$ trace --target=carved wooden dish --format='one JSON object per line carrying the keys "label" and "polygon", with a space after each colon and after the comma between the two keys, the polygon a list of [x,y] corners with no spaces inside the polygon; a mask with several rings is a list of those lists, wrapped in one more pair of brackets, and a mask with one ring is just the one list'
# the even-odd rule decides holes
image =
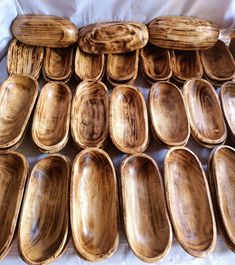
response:
{"label": "carved wooden dish", "polygon": [[14,38],[10,44],[7,55],[7,68],[9,75],[13,74],[24,75],[30,76],[36,79],[38,79],[39,75],[40,75],[43,58],[44,53],[44,49],[41,47],[26,45],[15,39]]}
{"label": "carved wooden dish", "polygon": [[163,17],[158,17],[154,19],[148,24],[149,36],[149,41],[153,44],[160,47],[169,49],[186,50],[196,50],[207,49],[211,47],[215,44],[218,39],[219,34],[219,30],[217,26],[213,23],[207,20],[199,18],[184,16],[167,16]]}
{"label": "carved wooden dish", "polygon": [[157,165],[151,157],[143,154],[134,154],[127,157],[122,161],[121,168],[121,182],[122,196],[123,214],[127,239],[132,250],[136,256],[145,262],[154,262],[158,261],[167,255],[170,250],[172,242],[172,230],[166,207],[164,189],[162,178]]}
{"label": "carved wooden dish", "polygon": [[92,147],[103,147],[105,143],[108,134],[109,124],[108,126],[109,106],[109,96],[107,88],[102,82],[87,81],[83,81],[77,86],[76,93],[73,99],[72,107],[71,122],[71,133],[74,141],[77,146],[81,148]]}
{"label": "carved wooden dish", "polygon": [[152,84],[158,81],[168,80],[171,76],[172,74],[172,70],[170,58],[170,54],[168,49],[164,49],[153,45],[149,42],[145,47],[140,50],[140,62],[141,68],[143,75],[147,80],[148,82]]}
{"label": "carved wooden dish", "polygon": [[0,149],[13,149],[17,147],[19,142],[23,139],[24,133],[26,130],[27,125],[37,97],[38,91],[38,84],[36,80],[26,76],[18,75],[12,75],[6,80],[1,84],[0,90]]}
{"label": "carved wooden dish", "polygon": [[20,212],[21,201],[22,201],[25,183],[27,178],[28,170],[28,165],[27,161],[23,155],[17,152],[9,151],[0,154],[0,181],[1,185],[0,190],[0,209],[1,230],[0,237],[0,259],[3,259],[7,254],[10,249],[16,227],[19,212]]}
{"label": "carved wooden dish", "polygon": [[46,48],[45,56],[44,60],[43,69],[43,73],[44,79],[50,81],[50,80],[66,82],[69,80],[73,73],[73,64],[74,56],[73,47],[69,47],[67,48]]}
{"label": "carved wooden dish", "polygon": [[190,134],[190,127],[188,119],[186,112],[184,101],[181,93],[178,87],[172,83],[166,81],[162,81],[154,84],[151,88],[149,94],[148,101],[149,113],[153,135],[161,141],[168,146],[181,146],[185,145],[188,141]]}
{"label": "carved wooden dish", "polygon": [[109,128],[110,136],[114,145],[121,151],[125,153],[129,153],[142,152],[146,149],[149,141],[148,128],[148,118],[146,104],[143,96],[137,88],[133,86],[121,85],[114,88],[111,95],[110,110],[110,123]]}
{"label": "carved wooden dish", "polygon": [[189,79],[184,85],[183,93],[190,122],[192,134],[197,141],[201,144],[209,148],[211,148],[215,146],[223,143],[226,139],[227,135],[227,131],[224,120],[218,97],[212,85],[207,81],[203,79]]}
{"label": "carved wooden dish", "polygon": [[165,175],[164,176],[167,204],[173,227],[175,236],[183,248],[190,254],[196,257],[203,257],[209,254],[215,248],[217,234],[215,221],[209,188],[206,177],[199,159],[189,149],[182,147],[177,147],[169,150],[165,157],[164,166]]}
{"label": "carved wooden dish", "polygon": [[139,51],[140,50],[136,50],[131,52],[118,54],[108,54],[107,57],[107,65],[106,69],[107,77],[108,81],[114,86],[122,84],[132,84],[136,79],[138,73]]}
{"label": "carved wooden dish", "polygon": [[146,26],[142,23],[130,22],[109,22],[103,23],[91,24],[82,28],[79,33],[79,45],[82,50],[89,53],[93,53],[97,54],[120,53],[130,52],[141,48],[145,46],[148,40],[148,30]]}
{"label": "carved wooden dish", "polygon": [[79,255],[84,258],[91,261],[97,261],[105,259],[113,255],[117,248],[119,240],[118,227],[118,204],[117,187],[115,171],[111,160],[107,153],[100,149],[96,148],[88,148],[79,153],[73,163],[71,182],[70,205],[70,212],[72,236],[75,247]]}
{"label": "carved wooden dish", "polygon": [[105,55],[101,54],[93,54],[84,52],[77,46],[75,58],[75,72],[78,77],[82,80],[87,81],[98,81],[102,79],[104,73],[105,65]]}
{"label": "carved wooden dish", "polygon": [[69,213],[68,209],[69,205],[69,191],[70,165],[68,159],[61,155],[57,154],[41,159],[34,167],[28,181],[21,213],[18,234],[18,244],[19,252],[23,260],[27,263],[36,265],[49,263],[53,261],[59,256],[61,255],[65,248],[68,240],[68,233]]}
{"label": "carved wooden dish", "polygon": [[42,88],[36,107],[33,120],[32,127],[32,138],[34,142],[38,147],[40,151],[48,153],[58,152],[60,150],[65,146],[67,142],[69,137],[70,115],[71,104],[72,96],[70,90],[68,86],[62,83],[58,82],[49,82]]}

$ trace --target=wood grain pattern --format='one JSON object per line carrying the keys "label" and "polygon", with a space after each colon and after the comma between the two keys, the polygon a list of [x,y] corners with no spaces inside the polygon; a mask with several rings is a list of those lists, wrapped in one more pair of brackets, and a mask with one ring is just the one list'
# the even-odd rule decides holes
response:
{"label": "wood grain pattern", "polygon": [[7,55],[7,70],[10,75],[12,74],[25,75],[30,76],[36,79],[39,77],[41,70],[44,53],[44,49],[41,47],[26,45],[15,39],[13,39],[10,44],[9,47]]}
{"label": "wood grain pattern", "polygon": [[140,23],[132,22],[109,22],[103,23],[91,24],[82,28],[79,32],[79,45],[82,50],[89,53],[101,54],[116,53],[123,53],[133,51],[141,48],[145,46],[148,40],[148,32],[147,28],[144,24]]}
{"label": "wood grain pattern", "polygon": [[153,19],[148,25],[149,35],[149,41],[153,44],[160,47],[169,49],[186,50],[196,50],[207,49],[211,47],[215,44],[218,39],[219,34],[219,30],[217,26],[213,23],[207,20],[199,18],[184,16],[166,16]]}
{"label": "wood grain pattern", "polygon": [[48,153],[57,152],[63,148],[66,144],[68,140],[69,136],[70,114],[72,95],[68,86],[62,83],[58,82],[49,82],[42,88],[36,107],[33,120],[32,127],[32,138],[34,142],[39,148],[40,151]]}
{"label": "wood grain pattern", "polygon": [[168,215],[165,201],[164,188],[161,175],[157,165],[151,157],[143,154],[134,154],[127,157],[122,161],[121,168],[121,179],[123,214],[127,239],[132,250],[136,256],[145,262],[156,262],[163,258],[169,253],[172,242],[172,231],[170,221]]}
{"label": "wood grain pattern", "polygon": [[115,171],[111,160],[107,153],[100,149],[96,148],[88,148],[78,154],[73,163],[71,183],[70,203],[71,225],[73,240],[76,249],[79,255],[84,258],[91,261],[97,261],[105,259],[113,255],[117,248],[119,240],[118,227],[118,206],[117,187]]}
{"label": "wood grain pattern", "polygon": [[199,143],[208,147],[211,148],[216,145],[223,143],[226,139],[227,135],[227,131],[224,120],[218,97],[213,87],[210,83],[203,79],[189,79],[184,85],[183,92],[184,96],[189,119],[190,120],[191,130],[192,134]]}
{"label": "wood grain pattern", "polygon": [[60,48],[67,47],[77,42],[78,38],[78,31],[77,27],[73,23],[66,19],[59,17],[55,16],[41,15],[21,15],[16,17],[11,26],[11,30],[14,37],[20,41],[26,44],[36,46],[40,46],[54,48]]}
{"label": "wood grain pattern", "polygon": [[77,146],[81,148],[92,147],[103,147],[107,138],[109,125],[108,121],[109,105],[109,97],[107,87],[101,82],[87,81],[83,81],[77,86],[76,93],[73,99],[72,105],[71,124],[71,133],[74,141]]}
{"label": "wood grain pattern", "polygon": [[149,93],[148,100],[149,113],[153,135],[161,141],[168,146],[178,146],[185,145],[188,141],[190,134],[190,127],[188,119],[186,112],[184,101],[181,93],[178,87],[172,83],[166,81],[162,81],[154,84],[151,88]]}
{"label": "wood grain pattern", "polygon": [[0,149],[10,148],[16,145],[23,137],[25,131],[38,94],[38,84],[36,80],[26,76],[18,75],[12,75],[6,80],[2,84],[0,88]]}
{"label": "wood grain pattern", "polygon": [[68,210],[69,204],[69,189],[70,167],[68,159],[61,155],[57,154],[41,159],[34,167],[28,181],[21,213],[18,234],[18,247],[20,255],[26,263],[35,265],[42,264],[46,264],[51,262],[61,255],[65,248],[68,240],[68,232],[69,214]]}
{"label": "wood grain pattern", "polygon": [[142,152],[146,149],[149,141],[148,128],[148,118],[146,104],[143,96],[137,88],[133,86],[121,85],[114,88],[111,95],[110,108],[110,123],[109,128],[110,136],[114,145],[121,151],[125,153],[129,153]]}
{"label": "wood grain pattern", "polygon": [[209,254],[215,248],[217,234],[213,209],[210,194],[209,188],[206,177],[199,159],[189,149],[182,147],[177,147],[169,150],[165,157],[164,166],[164,177],[167,203],[170,216],[176,238],[184,249],[190,254],[196,257],[203,257]]}

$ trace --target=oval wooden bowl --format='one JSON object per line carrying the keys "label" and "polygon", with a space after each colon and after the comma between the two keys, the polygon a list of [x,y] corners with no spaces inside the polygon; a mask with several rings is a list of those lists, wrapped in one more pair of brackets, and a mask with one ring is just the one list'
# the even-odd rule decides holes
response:
{"label": "oval wooden bowl", "polygon": [[142,23],[130,22],[109,22],[103,23],[91,24],[87,26],[82,28],[79,32],[79,45],[82,50],[89,53],[101,54],[116,53],[123,53],[133,51],[141,48],[145,46],[148,40],[148,30],[146,26]]}
{"label": "oval wooden bowl", "polygon": [[118,227],[118,204],[117,187],[115,171],[111,160],[108,154],[102,150],[97,148],[88,148],[78,154],[73,163],[71,182],[70,205],[70,209],[71,227],[74,245],[79,255],[84,258],[91,261],[97,261],[105,259],[113,255],[117,248],[119,240]]}
{"label": "oval wooden bowl", "polygon": [[45,80],[50,81],[50,80],[66,82],[69,80],[73,73],[73,68],[74,52],[73,47],[70,47],[66,48],[46,48],[44,61],[43,68],[43,75]]}
{"label": "oval wooden bowl", "polygon": [[188,141],[190,134],[190,127],[186,111],[184,102],[183,97],[178,87],[172,83],[166,81],[162,81],[154,84],[151,88],[149,93],[148,102],[149,114],[151,123],[151,127],[153,132],[154,137],[159,139],[162,142],[168,146],[180,146],[185,145]]}
{"label": "oval wooden bowl", "polygon": [[132,84],[136,79],[138,73],[139,51],[140,50],[136,50],[131,52],[118,54],[109,54],[107,55],[107,59],[106,72],[108,81],[114,86],[122,84]]}
{"label": "oval wooden bowl", "polygon": [[71,133],[74,141],[77,147],[83,148],[90,147],[103,147],[105,143],[108,133],[109,127],[108,123],[109,119],[109,96],[107,87],[101,82],[87,81],[83,81],[77,86],[76,93],[73,99],[72,105],[71,124]]}
{"label": "oval wooden bowl", "polygon": [[98,81],[102,79],[104,73],[105,65],[105,55],[101,54],[93,54],[84,52],[77,46],[75,58],[75,72],[78,77],[82,80],[87,81]]}
{"label": "oval wooden bowl", "polygon": [[47,264],[53,261],[59,256],[61,255],[65,248],[68,240],[68,233],[69,213],[68,209],[69,205],[69,190],[70,168],[70,164],[67,158],[61,155],[57,154],[42,159],[34,166],[27,184],[23,205],[21,211],[18,234],[18,247],[20,255],[26,263],[36,265],[43,264]]}
{"label": "oval wooden bowl", "polygon": [[42,88],[36,107],[33,120],[32,127],[32,138],[34,142],[38,147],[40,151],[47,153],[51,153],[60,151],[66,144],[68,140],[69,136],[70,114],[72,95],[68,86],[62,83],[58,82],[49,82]]}
{"label": "oval wooden bowl", "polygon": [[163,258],[169,253],[172,242],[172,230],[166,207],[164,189],[162,178],[157,165],[151,157],[143,154],[134,154],[127,157],[122,161],[121,168],[121,182],[122,196],[123,214],[127,239],[132,250],[136,256],[145,262],[156,262]]}
{"label": "oval wooden bowl", "polygon": [[143,96],[139,90],[136,87],[127,85],[121,85],[114,88],[111,95],[110,108],[110,115],[109,128],[110,136],[114,145],[121,151],[125,153],[131,153],[142,152],[146,149],[149,142],[148,125],[148,118],[146,104]]}
{"label": "oval wooden bowl", "polygon": [[0,215],[1,224],[0,245],[0,259],[2,259],[6,256],[10,249],[16,227],[18,217],[20,210],[21,203],[23,196],[24,188],[27,177],[28,171],[28,163],[24,156],[17,152],[11,151],[7,151],[9,152],[0,153],[0,181],[1,185],[0,192],[0,208],[1,206]]}
{"label": "oval wooden bowl", "polygon": [[149,41],[153,44],[160,47],[169,49],[184,50],[196,50],[207,49],[211,47],[215,44],[218,39],[219,34],[219,30],[217,26],[213,23],[207,20],[199,18],[184,16],[166,16],[162,17],[158,17],[154,19],[148,24],[149,36]]}
{"label": "oval wooden bowl", "polygon": [[186,105],[190,122],[192,134],[197,141],[201,144],[211,148],[216,145],[223,143],[226,139],[227,135],[227,131],[224,120],[218,97],[212,85],[207,81],[203,79],[191,79],[186,81],[184,85],[183,92]]}
{"label": "oval wooden bowl", "polygon": [[25,131],[38,94],[38,84],[36,80],[26,76],[18,75],[12,75],[6,80],[2,84],[0,88],[0,145],[0,149],[5,149],[10,148],[16,145],[23,137]]}
{"label": "oval wooden bowl", "polygon": [[32,46],[28,45],[22,43],[16,39],[13,39],[10,44],[7,55],[7,68],[9,75],[13,74],[24,75],[30,76],[36,79],[39,77],[41,70],[44,52],[44,49],[41,47]]}
{"label": "oval wooden bowl", "polygon": [[186,148],[182,147],[177,147],[169,150],[165,157],[164,166],[164,177],[167,203],[170,216],[176,238],[184,249],[191,255],[198,257],[203,257],[209,254],[215,248],[217,234],[215,221],[209,188],[206,177],[201,164],[199,160],[193,152]]}
{"label": "oval wooden bowl", "polygon": [[152,84],[158,81],[162,81],[167,80],[171,77],[172,73],[172,70],[170,58],[170,53],[168,49],[164,49],[153,45],[149,42],[145,47],[140,50],[140,62],[141,68],[143,75],[147,80],[148,82]]}
{"label": "oval wooden bowl", "polygon": [[77,42],[78,38],[78,28],[73,23],[66,19],[59,17],[55,16],[41,15],[21,15],[16,17],[11,26],[11,30],[14,37],[20,41],[26,44],[35,46],[39,46],[55,48],[62,48],[67,47]]}

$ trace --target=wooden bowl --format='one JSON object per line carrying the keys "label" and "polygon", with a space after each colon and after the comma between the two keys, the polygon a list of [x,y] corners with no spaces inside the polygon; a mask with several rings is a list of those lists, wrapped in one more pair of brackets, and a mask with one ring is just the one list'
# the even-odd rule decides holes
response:
{"label": "wooden bowl", "polygon": [[109,128],[110,136],[114,145],[121,151],[125,153],[131,153],[142,152],[146,149],[149,142],[148,125],[148,118],[146,104],[143,96],[139,90],[136,87],[127,85],[121,85],[114,88],[111,95],[110,108],[110,121]]}
{"label": "wooden bowl", "polygon": [[190,127],[188,119],[182,94],[178,87],[172,83],[166,81],[162,81],[154,84],[151,88],[149,93],[148,102],[149,114],[151,123],[151,127],[153,132],[154,137],[159,139],[162,142],[168,146],[181,146],[185,145],[188,141],[190,134]]}
{"label": "wooden bowl", "polygon": [[219,30],[217,26],[213,23],[207,20],[199,18],[184,16],[166,16],[162,17],[158,17],[154,19],[148,24],[149,36],[149,41],[153,44],[160,47],[169,49],[184,50],[198,50],[207,49],[211,47],[215,44],[218,39],[219,34]]}
{"label": "wooden bowl", "polygon": [[40,75],[43,58],[44,53],[44,49],[41,47],[32,46],[28,45],[22,43],[16,39],[13,39],[10,44],[7,55],[7,68],[9,75],[13,74],[24,75],[30,76],[36,79],[38,79],[39,75]]}
{"label": "wooden bowl", "polygon": [[54,48],[62,48],[67,47],[77,42],[78,38],[78,28],[73,23],[66,19],[59,17],[55,16],[41,15],[21,15],[16,17],[11,26],[11,30],[14,37],[20,41],[26,44],[36,46],[40,46]]}
{"label": "wooden bowl", "polygon": [[33,120],[32,127],[32,138],[34,142],[38,147],[41,152],[50,153],[57,152],[61,150],[66,144],[68,140],[69,136],[70,114],[72,95],[68,86],[62,83],[58,82],[49,82],[42,88],[36,107]]}
{"label": "wooden bowl", "polygon": [[101,54],[92,54],[84,52],[77,46],[75,58],[75,72],[78,77],[82,80],[87,81],[98,81],[102,79],[104,73],[105,65],[105,55]]}
{"label": "wooden bowl", "polygon": [[109,96],[107,87],[101,82],[87,81],[83,81],[77,86],[76,93],[73,99],[72,105],[71,124],[71,133],[74,141],[77,147],[83,148],[90,147],[103,147],[105,143],[108,133],[109,127],[108,123],[109,103]]}
{"label": "wooden bowl", "polygon": [[154,262],[158,261],[167,255],[170,250],[172,242],[172,230],[166,207],[164,189],[162,178],[157,165],[152,158],[144,154],[134,154],[127,157],[122,161],[121,168],[121,182],[122,196],[123,214],[127,239],[132,250],[136,256],[145,262]]}
{"label": "wooden bowl", "polygon": [[119,240],[118,227],[118,204],[117,187],[115,171],[111,160],[108,154],[102,150],[97,148],[87,148],[78,154],[73,163],[71,182],[70,205],[70,212],[72,236],[75,248],[80,256],[91,261],[97,261],[105,259],[113,255],[117,248]]}
{"label": "wooden bowl", "polygon": [[187,79],[194,78],[202,78],[203,74],[203,68],[201,63],[200,56],[198,51],[188,51],[172,50],[172,56],[171,60],[172,64],[172,69],[175,77],[177,81],[182,82],[184,83]]}
{"label": "wooden bowl", "polygon": [[1,185],[0,192],[1,196],[0,201],[1,210],[0,211],[1,229],[0,240],[0,259],[2,259],[6,256],[10,249],[16,227],[18,217],[20,210],[25,184],[27,178],[28,170],[28,163],[24,156],[17,152],[12,151],[8,151],[0,154],[0,181]]}
{"label": "wooden bowl", "polygon": [[211,148],[218,144],[222,144],[226,139],[227,135],[227,131],[218,97],[212,85],[207,81],[203,79],[189,79],[184,85],[183,92],[189,119],[190,120],[191,130],[192,134],[197,141],[201,144],[209,148]]}
{"label": "wooden bowl", "polygon": [[145,47],[140,50],[140,64],[143,75],[149,83],[153,84],[154,83],[158,81],[162,81],[167,80],[171,77],[172,74],[172,70],[170,58],[170,53],[168,49],[164,49],[153,45],[149,42]]}
{"label": "wooden bowl", "polygon": [[130,22],[109,22],[103,23],[91,24],[87,26],[82,28],[79,33],[79,45],[82,50],[89,53],[101,54],[116,53],[121,53],[130,52],[141,48],[145,46],[148,40],[148,30],[146,26],[142,23]]}
{"label": "wooden bowl", "polygon": [[164,177],[167,203],[170,216],[176,238],[184,249],[191,255],[198,257],[203,257],[209,254],[215,248],[217,234],[215,221],[209,188],[206,177],[201,164],[199,160],[193,152],[186,148],[182,147],[177,147],[169,150],[165,157],[164,166]]}
{"label": "wooden bowl", "polygon": [[38,94],[38,84],[36,80],[32,78],[26,76],[18,75],[12,75],[6,80],[1,84],[0,90],[0,149],[4,149],[11,148],[16,145],[23,137],[25,131]]}
{"label": "wooden bowl", "polygon": [[45,80],[50,81],[50,80],[66,82],[69,80],[73,73],[73,69],[74,51],[73,47],[69,47],[67,48],[46,48],[45,56],[44,60],[43,69],[43,75]]}
{"label": "wooden bowl", "polygon": [[51,262],[61,255],[65,248],[68,240],[69,206],[69,190],[70,168],[70,164],[67,158],[61,155],[57,154],[42,159],[34,166],[27,184],[27,186],[21,211],[18,234],[18,247],[21,258],[27,263],[33,265],[46,264]]}
{"label": "wooden bowl", "polygon": [[110,83],[114,86],[122,84],[132,84],[136,79],[138,73],[139,51],[140,50],[136,50],[136,51],[118,54],[108,54],[107,57],[107,63],[106,68],[107,78]]}

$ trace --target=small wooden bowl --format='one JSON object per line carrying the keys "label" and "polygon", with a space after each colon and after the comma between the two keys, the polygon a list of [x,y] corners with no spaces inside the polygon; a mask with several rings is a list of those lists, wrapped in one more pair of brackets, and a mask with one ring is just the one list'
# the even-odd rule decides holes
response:
{"label": "small wooden bowl", "polygon": [[96,261],[103,260],[113,255],[117,248],[119,240],[118,227],[118,202],[116,176],[113,164],[108,154],[102,150],[97,148],[88,148],[78,154],[73,163],[71,182],[70,205],[70,212],[72,236],[75,248],[80,256],[91,261]]}
{"label": "small wooden bowl", "polygon": [[59,17],[55,16],[41,15],[21,15],[16,17],[11,26],[11,30],[14,37],[20,41],[24,43],[29,45],[46,47],[55,48],[62,48],[67,47],[77,42],[78,38],[78,28],[73,23],[66,19]]}
{"label": "small wooden bowl", "polygon": [[23,137],[34,105],[37,97],[38,91],[38,84],[36,80],[32,78],[26,76],[20,75],[11,75],[7,80],[3,82],[0,88],[0,145],[0,149],[5,149],[12,148],[18,144]]}
{"label": "small wooden bowl", "polygon": [[78,77],[82,80],[87,81],[97,81],[101,80],[104,74],[105,64],[105,55],[101,54],[100,55],[96,54],[92,54],[84,52],[77,46],[75,58],[75,72]]}
{"label": "small wooden bowl", "polygon": [[69,136],[70,114],[72,95],[68,86],[62,83],[58,82],[49,82],[42,88],[36,107],[33,120],[32,127],[32,138],[34,142],[38,147],[41,152],[47,153],[51,153],[60,151],[66,144],[68,140]]}
{"label": "small wooden bowl", "polygon": [[227,131],[218,97],[212,85],[207,81],[203,79],[190,79],[184,83],[183,93],[190,122],[192,134],[197,141],[201,144],[209,148],[211,148],[215,146],[223,143],[226,139],[227,135]]}
{"label": "small wooden bowl", "polygon": [[2,259],[6,256],[10,249],[16,227],[18,217],[20,210],[25,184],[27,178],[28,170],[28,163],[24,156],[17,152],[11,151],[7,151],[9,152],[0,153],[0,181],[1,185],[0,192],[1,196],[0,201],[0,208],[1,206],[0,215],[1,224],[0,245],[0,259]]}
{"label": "small wooden bowl", "polygon": [[42,159],[34,166],[27,184],[27,186],[21,211],[18,234],[18,247],[21,258],[27,263],[33,265],[46,264],[52,262],[61,255],[65,248],[68,240],[68,232],[69,214],[68,210],[69,204],[69,190],[70,168],[70,164],[67,158],[61,155],[57,154]]}
{"label": "small wooden bowl", "polygon": [[57,81],[67,82],[73,74],[73,70],[74,50],[71,46],[67,48],[46,48],[45,56],[43,66],[43,75],[45,80],[50,81],[52,80]]}
{"label": "small wooden bowl", "polygon": [[217,234],[215,221],[209,188],[206,177],[201,164],[199,160],[193,152],[186,148],[182,147],[177,147],[169,150],[165,157],[164,166],[164,177],[167,203],[170,216],[176,238],[184,249],[191,255],[198,257],[203,257],[209,254],[215,248]]}
{"label": "small wooden bowl", "polygon": [[136,87],[127,85],[121,85],[114,88],[111,95],[110,110],[110,117],[109,128],[110,136],[114,145],[121,151],[125,153],[135,153],[142,152],[146,149],[149,142],[148,125],[148,118],[146,104],[143,96],[139,90]]}
{"label": "small wooden bowl", "polygon": [[122,161],[121,168],[121,180],[122,196],[123,214],[127,239],[132,250],[136,256],[145,262],[156,262],[163,258],[169,253],[172,242],[172,230],[166,207],[164,189],[162,178],[157,165],[152,158],[144,154],[134,154],[127,157]]}
{"label": "small wooden bowl", "polygon": [[109,127],[108,123],[109,119],[108,117],[109,109],[109,96],[107,87],[101,82],[87,81],[83,81],[77,86],[76,93],[73,99],[72,105],[71,124],[71,133],[74,141],[77,147],[83,148],[90,147],[103,147],[105,143],[108,133]]}
{"label": "small wooden bowl", "polygon": [[138,73],[139,51],[140,50],[136,50],[131,52],[118,54],[109,54],[107,55],[107,59],[106,72],[108,81],[114,86],[122,84],[132,84],[136,79]]}
{"label": "small wooden bowl", "polygon": [[172,83],[166,81],[162,81],[154,84],[151,88],[149,93],[148,102],[149,114],[151,123],[151,127],[153,132],[154,137],[158,139],[169,147],[174,146],[181,146],[185,145],[188,141],[190,134],[190,127],[186,111],[184,102],[183,97],[178,87]]}
{"label": "small wooden bowl", "polygon": [[7,68],[9,75],[13,74],[24,75],[30,76],[36,79],[39,77],[41,70],[44,52],[44,49],[41,47],[32,46],[28,45],[22,43],[16,39],[13,39],[11,43],[10,44],[7,55]]}

